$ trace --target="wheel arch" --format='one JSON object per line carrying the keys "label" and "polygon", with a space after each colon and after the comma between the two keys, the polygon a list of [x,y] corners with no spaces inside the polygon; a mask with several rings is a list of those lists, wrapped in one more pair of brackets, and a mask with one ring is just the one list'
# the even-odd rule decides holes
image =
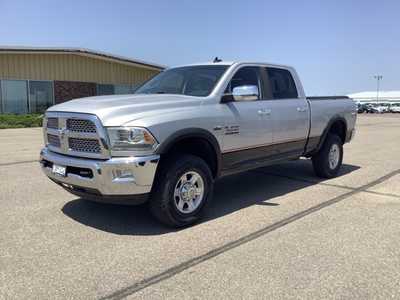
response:
{"label": "wheel arch", "polygon": [[206,161],[210,167],[214,178],[219,177],[221,165],[221,152],[219,144],[215,136],[207,130],[200,128],[187,128],[175,132],[162,142],[156,152],[158,154],[163,158],[169,155],[180,151],[198,156]]}
{"label": "wheel arch", "polygon": [[343,144],[347,143],[346,142],[347,130],[347,122],[345,118],[341,116],[335,115],[337,116],[332,117],[325,128],[315,151],[313,151],[314,153],[319,151],[325,142],[326,139],[328,134],[331,133],[337,134],[341,139]]}

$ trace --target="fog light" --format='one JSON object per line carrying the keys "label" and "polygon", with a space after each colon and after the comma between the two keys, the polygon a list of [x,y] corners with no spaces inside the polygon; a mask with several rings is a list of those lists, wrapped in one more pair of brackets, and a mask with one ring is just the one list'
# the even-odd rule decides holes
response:
{"label": "fog light", "polygon": [[116,169],[112,171],[114,180],[115,179],[133,179],[134,177],[134,176],[131,170],[127,169]]}

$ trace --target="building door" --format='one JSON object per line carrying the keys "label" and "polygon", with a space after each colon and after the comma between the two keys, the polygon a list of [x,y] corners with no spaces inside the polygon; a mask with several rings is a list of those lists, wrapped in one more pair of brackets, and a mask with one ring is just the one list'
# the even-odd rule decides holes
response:
{"label": "building door", "polygon": [[46,109],[54,104],[54,100],[53,83],[50,81],[29,81],[29,111],[32,113],[43,113]]}
{"label": "building door", "polygon": [[27,81],[21,80],[2,80],[1,83],[2,105],[2,113],[15,114],[24,114],[28,113],[28,100],[27,85]]}

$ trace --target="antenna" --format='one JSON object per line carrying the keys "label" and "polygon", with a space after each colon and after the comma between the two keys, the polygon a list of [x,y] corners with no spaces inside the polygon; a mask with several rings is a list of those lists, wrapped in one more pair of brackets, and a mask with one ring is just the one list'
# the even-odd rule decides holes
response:
{"label": "antenna", "polygon": [[221,61],[223,60],[217,57],[215,57],[213,61],[213,63],[223,62]]}

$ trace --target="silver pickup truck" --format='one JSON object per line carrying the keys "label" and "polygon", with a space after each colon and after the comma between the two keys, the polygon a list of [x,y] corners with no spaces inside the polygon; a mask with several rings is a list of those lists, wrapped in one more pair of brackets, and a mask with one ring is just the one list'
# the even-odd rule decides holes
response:
{"label": "silver pickup truck", "polygon": [[84,199],[124,204],[139,204],[147,201],[151,211],[156,218],[167,225],[179,227],[191,224],[199,219],[207,203],[211,201],[214,181],[223,176],[302,157],[311,158],[316,174],[321,177],[330,178],[337,175],[342,163],[343,145],[353,138],[356,119],[356,104],[347,97],[336,97],[307,98],[295,70],[287,66],[258,63],[234,62],[217,62],[184,66],[167,69],[144,84],[132,95],[102,96],[79,99],[53,106],[47,110],[43,124],[45,145],[40,154],[40,160],[43,171],[50,179],[72,193]]}

